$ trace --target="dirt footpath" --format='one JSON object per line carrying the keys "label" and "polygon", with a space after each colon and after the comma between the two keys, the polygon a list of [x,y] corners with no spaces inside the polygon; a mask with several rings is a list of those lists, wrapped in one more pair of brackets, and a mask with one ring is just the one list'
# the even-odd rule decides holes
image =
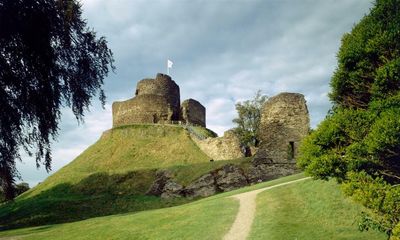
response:
{"label": "dirt footpath", "polygon": [[224,236],[223,240],[245,240],[249,234],[251,229],[252,224],[255,214],[256,206],[256,202],[255,202],[257,194],[266,190],[290,184],[308,179],[311,179],[308,177],[300,179],[291,181],[260,189],[231,196],[229,197],[239,200],[240,204],[239,210],[237,214],[236,218],[228,233]]}

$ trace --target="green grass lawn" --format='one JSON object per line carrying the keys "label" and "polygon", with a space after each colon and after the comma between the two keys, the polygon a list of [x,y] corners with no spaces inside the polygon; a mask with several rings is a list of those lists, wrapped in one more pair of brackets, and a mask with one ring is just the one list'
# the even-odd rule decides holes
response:
{"label": "green grass lawn", "polygon": [[[0,205],[0,226],[9,228],[40,225],[75,221],[100,216],[162,208],[179,205],[193,201],[193,199],[182,198],[166,200],[158,197],[145,195],[155,178],[156,169],[145,169],[131,172],[117,174],[95,173],[77,183],[72,184],[68,183],[57,185],[38,194],[29,197],[17,198],[15,202]],[[187,184],[203,174],[214,169],[218,168],[227,163],[241,165],[245,165],[249,164],[249,159],[238,159],[236,160],[210,162],[188,165],[174,166],[169,168],[175,176],[176,180],[182,184]]]}
{"label": "green grass lawn", "polygon": [[[304,177],[303,174],[297,174],[210,197],[186,204],[168,208],[95,218],[77,222],[13,230],[0,232],[0,237],[18,236],[18,239],[221,239],[228,231],[233,222],[238,210],[238,202],[226,197],[235,194],[274,185]],[[334,182],[327,182],[307,180],[265,191],[259,194],[257,200],[257,213],[249,239],[379,239],[385,239],[385,235],[374,232],[368,232],[362,233],[358,231],[355,218],[362,208],[344,197]]]}
{"label": "green grass lawn", "polygon": [[358,224],[357,218],[362,210],[361,206],[354,204],[349,198],[345,198],[334,181],[327,182],[323,181],[306,180],[306,181],[272,189],[261,193],[257,197],[257,206],[256,217],[253,223],[253,227],[250,235],[250,239],[269,239],[273,240],[290,239],[333,239],[338,240],[342,239],[363,240],[386,239],[384,234],[373,231],[363,232],[357,231]]}
{"label": "green grass lawn", "polygon": [[72,223],[33,228],[24,229],[0,233],[1,237],[17,235],[22,235],[20,239],[36,239],[40,240],[51,239],[69,239],[73,240],[84,239],[219,239],[229,228],[234,219],[238,207],[238,203],[232,199],[220,199],[217,201],[208,201],[169,208],[124,215],[118,215],[96,218],[78,222]]}
{"label": "green grass lawn", "polygon": [[[10,228],[69,222],[95,217],[123,213],[140,211],[174,206],[193,201],[185,198],[170,200],[165,200],[152,196],[145,196],[146,192],[154,181],[157,169],[162,168],[170,169],[179,183],[186,185],[208,172],[229,163],[237,164],[243,167],[250,164],[250,158],[222,161],[209,162],[209,158],[203,153],[191,139],[188,132],[182,126],[158,125],[133,125],[121,127],[107,131],[100,139],[69,164],[51,176],[38,186],[20,196],[13,202],[0,205],[0,228]],[[205,135],[209,130],[197,127],[200,132],[205,130]]]}

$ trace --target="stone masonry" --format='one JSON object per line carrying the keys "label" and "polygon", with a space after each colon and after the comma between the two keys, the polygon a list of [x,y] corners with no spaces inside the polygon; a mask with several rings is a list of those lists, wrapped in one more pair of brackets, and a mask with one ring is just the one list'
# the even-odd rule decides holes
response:
{"label": "stone masonry", "polygon": [[181,120],[185,123],[190,123],[201,126],[205,127],[206,118],[206,110],[204,106],[199,103],[199,102],[193,99],[190,99],[183,101],[181,105]]}
{"label": "stone masonry", "polygon": [[295,159],[297,158],[299,143],[304,137],[308,135],[310,124],[308,109],[303,95],[298,93],[282,93],[269,99],[265,104],[262,111],[260,127],[261,131],[260,137],[261,143],[260,147],[255,157],[254,161],[256,165],[261,164],[275,163],[279,164],[295,164]]}
{"label": "stone masonry", "polygon": [[197,137],[192,137],[192,138],[199,148],[205,153],[213,160],[224,160],[241,158],[245,156],[241,150],[240,141],[239,139],[231,129],[225,132],[223,137],[207,138],[202,140],[195,138]]}
{"label": "stone masonry", "polygon": [[114,102],[112,106],[113,118],[113,127],[125,125],[145,123],[171,123],[182,122],[195,125],[206,126],[205,119],[205,108],[198,101],[191,99],[187,100],[182,103],[182,111],[184,114],[181,113],[180,92],[179,86],[171,78],[171,77],[165,74],[158,73],[155,79],[144,79],[138,82],[135,94],[135,97],[125,101],[118,102]]}
{"label": "stone masonry", "polygon": [[[204,174],[186,186],[179,185],[174,179],[166,174],[160,175],[149,190],[148,194],[160,196],[163,198],[180,197],[206,197],[221,192],[230,191],[247,185],[278,178],[300,172],[296,167],[295,161],[298,155],[298,149],[300,141],[309,134],[309,115],[305,99],[302,94],[294,93],[282,93],[269,99],[264,105],[261,113],[260,134],[261,143],[250,165],[240,165],[228,164]],[[226,131],[223,137],[217,138],[198,139],[192,138],[203,152],[215,160],[231,159],[245,156],[240,150],[240,144],[238,139],[232,131]]]}

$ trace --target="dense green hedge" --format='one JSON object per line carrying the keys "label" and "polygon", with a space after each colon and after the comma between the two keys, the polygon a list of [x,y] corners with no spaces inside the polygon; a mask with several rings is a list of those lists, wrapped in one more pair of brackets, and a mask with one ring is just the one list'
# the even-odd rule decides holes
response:
{"label": "dense green hedge", "polygon": [[359,225],[361,230],[373,228],[386,232],[391,239],[400,239],[400,64],[400,0],[377,0],[370,13],[363,18],[353,29],[350,33],[344,35],[338,55],[338,67],[332,78],[330,98],[334,104],[331,111],[323,122],[303,141],[298,162],[299,166],[314,177],[322,179],[336,178],[343,186],[344,192],[371,210],[371,213],[363,213],[363,220]]}

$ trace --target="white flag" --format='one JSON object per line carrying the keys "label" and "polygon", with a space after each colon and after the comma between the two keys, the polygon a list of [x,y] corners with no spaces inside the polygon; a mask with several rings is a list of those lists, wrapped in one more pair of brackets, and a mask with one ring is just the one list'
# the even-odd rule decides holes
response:
{"label": "white flag", "polygon": [[172,61],[168,59],[167,62],[167,66],[168,68],[172,68],[173,64],[173,62]]}

